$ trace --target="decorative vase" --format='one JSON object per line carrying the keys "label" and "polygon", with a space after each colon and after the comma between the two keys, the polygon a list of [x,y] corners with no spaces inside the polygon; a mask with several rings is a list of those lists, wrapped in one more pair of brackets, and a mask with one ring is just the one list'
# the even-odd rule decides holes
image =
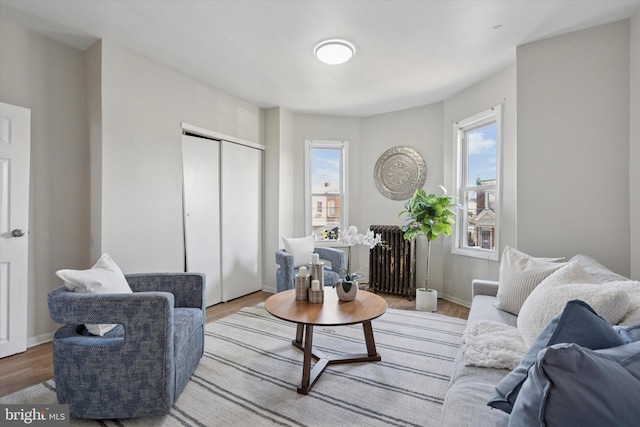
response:
{"label": "decorative vase", "polygon": [[336,285],[336,289],[339,300],[344,301],[353,301],[356,297],[358,290],[358,281],[345,281],[339,280]]}
{"label": "decorative vase", "polygon": [[416,310],[421,311],[429,311],[433,312],[437,311],[437,291],[432,289],[420,288],[416,288]]}

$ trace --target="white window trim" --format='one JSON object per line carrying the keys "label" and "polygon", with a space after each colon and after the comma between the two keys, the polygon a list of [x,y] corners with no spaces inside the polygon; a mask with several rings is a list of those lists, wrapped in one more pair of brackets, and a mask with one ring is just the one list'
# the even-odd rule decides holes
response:
{"label": "white window trim", "polygon": [[463,141],[462,136],[467,129],[481,125],[485,122],[496,121],[497,135],[496,183],[495,192],[495,224],[496,230],[493,250],[478,248],[461,247],[461,240],[466,234],[462,228],[466,222],[459,219],[468,217],[466,208],[457,212],[453,238],[451,241],[453,254],[496,261],[500,258],[501,213],[502,173],[501,175],[503,135],[502,105],[501,104],[453,124],[453,134],[455,138],[454,169],[456,176],[455,181],[458,200],[462,203],[462,190],[465,179],[464,175],[465,169],[462,164]]}
{"label": "white window trim", "polygon": [[[310,148],[342,148],[342,178],[343,196],[341,200],[341,208],[345,217],[341,217],[341,229],[347,227],[349,215],[348,191],[349,187],[348,170],[348,163],[349,141],[327,140],[305,140],[305,155],[304,164],[305,186],[305,231],[306,235],[312,235],[312,214],[311,209],[316,209],[310,205],[312,195],[311,188],[310,165]],[[331,243],[330,240],[325,243]]]}

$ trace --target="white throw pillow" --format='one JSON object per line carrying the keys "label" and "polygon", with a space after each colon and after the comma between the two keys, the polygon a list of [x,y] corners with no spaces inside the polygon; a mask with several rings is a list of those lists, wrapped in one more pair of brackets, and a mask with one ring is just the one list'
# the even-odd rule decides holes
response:
{"label": "white throw pillow", "polygon": [[526,299],[535,287],[546,278],[565,265],[564,258],[535,258],[509,247],[505,247],[502,257],[499,274],[499,285],[497,293],[497,301],[494,306],[501,310],[517,315]]}
{"label": "white throw pillow", "polygon": [[581,266],[576,262],[571,262],[548,277],[533,290],[521,308],[517,321],[517,326],[528,348],[533,343],[539,334],[556,315],[561,312],[569,301],[579,299],[590,305],[596,313],[611,324],[616,324],[624,317],[628,310],[630,302],[629,297],[624,291],[600,284]]}
{"label": "white throw pillow", "polygon": [[[133,293],[123,273],[113,260],[105,253],[96,263],[91,269],[83,270],[75,270],[65,269],[56,271],[56,275],[65,282],[65,286],[69,291],[81,293],[96,294],[119,293]],[[91,334],[102,336],[116,326],[115,324],[94,324],[96,325],[85,324],[86,327]]]}
{"label": "white throw pillow", "polygon": [[293,255],[294,263],[294,268],[302,266],[307,266],[311,261],[315,246],[315,240],[313,236],[309,236],[301,238],[289,238],[282,236],[285,251]]}
{"label": "white throw pillow", "polygon": [[631,326],[640,324],[640,281],[626,280],[622,280],[618,281],[612,281],[604,283],[603,285],[610,289],[614,289],[621,290],[627,293],[630,301],[629,308],[625,316],[620,321],[617,325],[626,326]]}

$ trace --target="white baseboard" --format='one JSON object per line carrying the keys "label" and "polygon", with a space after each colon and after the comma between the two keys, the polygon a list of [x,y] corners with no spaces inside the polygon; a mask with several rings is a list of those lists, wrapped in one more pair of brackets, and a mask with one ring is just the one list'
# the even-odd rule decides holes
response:
{"label": "white baseboard", "polygon": [[50,342],[53,340],[54,332],[49,332],[51,333],[47,333],[32,337],[28,337],[27,340],[27,348]]}
{"label": "white baseboard", "polygon": [[276,293],[276,291],[277,291],[275,286],[271,286],[263,285],[261,290],[270,293]]}
{"label": "white baseboard", "polygon": [[441,294],[441,298],[446,300],[463,306],[469,308],[471,307],[471,303],[465,300],[446,294]]}

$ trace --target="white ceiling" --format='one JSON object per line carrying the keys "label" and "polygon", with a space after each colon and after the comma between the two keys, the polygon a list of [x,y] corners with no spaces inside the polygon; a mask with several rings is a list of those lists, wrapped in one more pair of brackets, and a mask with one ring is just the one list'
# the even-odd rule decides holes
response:
{"label": "white ceiling", "polygon": [[[32,29],[54,39],[83,50],[99,39],[104,39],[154,60],[263,108],[278,106],[300,112],[360,117],[438,102],[515,62],[516,46],[548,37],[630,17],[640,10],[640,0],[570,1],[513,0],[491,1],[417,1],[392,0],[296,1],[255,0],[251,1],[185,0],[0,0],[0,18]],[[352,42],[357,50],[355,57],[344,65],[325,65],[312,56],[315,45],[327,38],[344,38]]]}

